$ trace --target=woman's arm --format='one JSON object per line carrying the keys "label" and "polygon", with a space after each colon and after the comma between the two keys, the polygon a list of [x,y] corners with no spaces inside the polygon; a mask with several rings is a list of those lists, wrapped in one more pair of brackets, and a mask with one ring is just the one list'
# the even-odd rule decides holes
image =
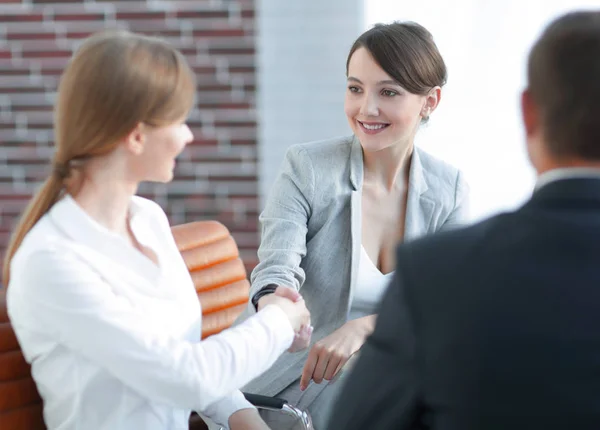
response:
{"label": "woman's arm", "polygon": [[308,229],[308,221],[312,213],[315,184],[315,177],[312,163],[305,149],[299,146],[292,146],[287,152],[278,176],[270,192],[265,208],[259,218],[262,226],[261,243],[258,251],[259,263],[253,271],[251,277],[252,286],[250,292],[250,298],[264,287],[270,284],[288,287],[299,290],[305,279],[305,273],[299,265],[306,254],[306,237]]}
{"label": "woman's arm", "polygon": [[127,300],[114,294],[110,285],[68,249],[56,247],[37,250],[19,262],[20,267],[15,267],[11,289],[10,314],[15,324],[42,333],[108,371],[132,389],[152,400],[176,407],[202,411],[267,370],[290,345],[294,336],[294,331],[285,312],[276,305],[268,306],[258,314],[240,325],[198,343],[193,343],[174,338],[156,329],[157,325],[140,312]]}

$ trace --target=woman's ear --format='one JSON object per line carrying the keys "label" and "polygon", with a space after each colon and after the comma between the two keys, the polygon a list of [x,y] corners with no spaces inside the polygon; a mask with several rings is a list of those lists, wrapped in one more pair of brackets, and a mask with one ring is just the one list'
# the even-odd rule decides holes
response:
{"label": "woman's ear", "polygon": [[143,152],[146,140],[146,131],[144,123],[138,123],[136,126],[125,138],[126,148],[134,154],[139,155]]}
{"label": "woman's ear", "polygon": [[424,118],[428,118],[431,114],[437,107],[440,101],[441,97],[441,87],[437,86],[432,88],[429,92],[425,97],[425,102],[420,115]]}

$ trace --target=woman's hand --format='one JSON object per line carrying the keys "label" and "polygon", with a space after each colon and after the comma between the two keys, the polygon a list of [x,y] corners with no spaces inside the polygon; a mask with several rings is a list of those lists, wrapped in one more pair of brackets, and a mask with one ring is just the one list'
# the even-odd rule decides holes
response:
{"label": "woman's hand", "polygon": [[314,344],[309,354],[303,370],[300,382],[300,387],[302,391],[307,388],[311,379],[319,384],[324,380],[332,380],[349,359],[355,353],[361,348],[369,334],[373,332],[376,316],[374,315],[369,316],[346,322],[344,325],[325,338]]}
{"label": "woman's hand", "polygon": [[270,429],[260,416],[257,410],[253,408],[248,408],[239,410],[232,414],[229,419],[229,424],[230,430],[270,430]]}
{"label": "woman's hand", "polygon": [[[295,289],[279,286],[273,294],[269,294],[261,298],[258,303],[258,309],[259,311],[265,306],[269,304],[275,304],[282,303],[280,299],[285,298],[292,302],[296,303],[300,302],[304,303],[302,296]],[[306,349],[310,344],[313,328],[310,324],[310,315],[308,321],[302,324],[298,330],[295,330],[295,336],[292,344],[288,350],[290,352],[296,352]]]}
{"label": "woman's hand", "polygon": [[[280,306],[286,312],[295,331],[295,336],[292,344],[288,350],[290,352],[296,352],[307,348],[310,344],[313,329],[310,323],[310,315],[307,310],[302,297],[295,289],[279,286],[273,294],[269,294],[261,298],[258,303],[258,311],[268,304],[275,304]],[[290,311],[290,306],[302,306],[298,309]],[[298,321],[300,321],[300,325],[298,327]]]}

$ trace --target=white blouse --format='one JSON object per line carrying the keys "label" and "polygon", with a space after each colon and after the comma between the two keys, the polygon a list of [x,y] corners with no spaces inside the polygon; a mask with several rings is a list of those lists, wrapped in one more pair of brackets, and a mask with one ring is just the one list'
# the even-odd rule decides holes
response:
{"label": "white blouse", "polygon": [[375,265],[370,258],[362,245],[361,249],[356,281],[351,302],[349,317],[348,319],[351,320],[375,314],[377,310],[377,307],[385,292],[387,287],[391,280],[394,272],[383,274]]}
{"label": "white blouse", "polygon": [[119,236],[109,231],[89,217],[70,196],[66,196],[52,207],[27,235],[11,263],[11,279],[7,289],[8,312],[25,357],[32,367],[32,374],[44,402],[44,418],[49,429],[74,430],[164,430],[187,429],[190,410],[195,410],[226,426],[229,416],[237,410],[251,406],[237,389],[268,369],[280,354],[291,345],[294,333],[285,313],[278,306],[269,306],[242,324],[201,342],[201,311],[191,278],[173,239],[167,217],[157,204],[135,196],[130,205],[131,228],[139,242],[153,250],[158,259],[158,266]]}

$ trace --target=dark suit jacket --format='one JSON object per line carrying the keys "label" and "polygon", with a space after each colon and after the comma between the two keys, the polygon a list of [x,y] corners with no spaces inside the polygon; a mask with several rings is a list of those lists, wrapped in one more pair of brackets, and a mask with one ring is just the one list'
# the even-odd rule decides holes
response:
{"label": "dark suit jacket", "polygon": [[363,347],[353,372],[348,377],[330,421],[329,430],[389,429],[482,430],[569,430],[600,429],[600,179],[564,179],[547,185],[535,192],[531,200],[516,212],[497,216],[474,226],[418,240],[398,247],[396,275],[382,303],[376,329]]}

